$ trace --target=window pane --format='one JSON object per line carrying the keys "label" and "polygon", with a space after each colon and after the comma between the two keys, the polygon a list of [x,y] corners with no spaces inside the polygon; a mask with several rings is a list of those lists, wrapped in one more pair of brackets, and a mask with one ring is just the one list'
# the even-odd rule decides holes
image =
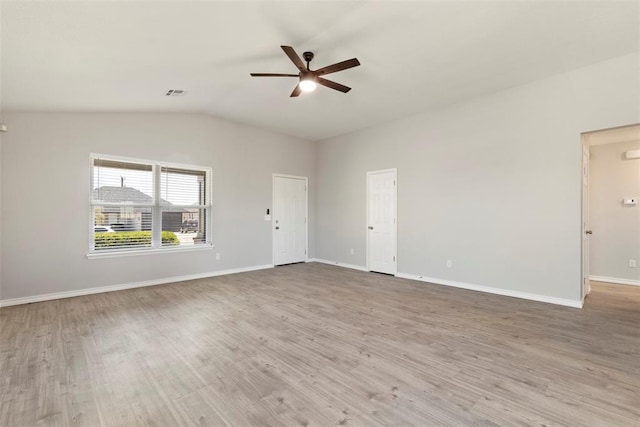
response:
{"label": "window pane", "polygon": [[119,250],[133,248],[156,248],[171,246],[190,246],[209,243],[206,238],[210,211],[210,201],[207,192],[210,185],[210,170],[206,168],[187,168],[163,166],[152,161],[111,159],[92,157],[91,217],[94,226],[92,251],[111,250]]}
{"label": "window pane", "polygon": [[202,171],[181,169],[166,167],[161,167],[161,174],[160,195],[161,199],[160,203],[165,206],[175,205],[186,206],[190,206],[207,205],[206,194],[206,172]]}
{"label": "window pane", "polygon": [[151,247],[152,208],[142,207],[101,206],[93,208],[94,232],[94,250],[107,250],[129,248],[138,248]]}
{"label": "window pane", "polygon": [[116,203],[142,205],[153,205],[153,174],[151,165],[126,162],[113,161],[100,159],[94,159],[93,172],[93,178],[92,201],[99,203]]}
{"label": "window pane", "polygon": [[[207,234],[206,230],[208,209],[184,208],[186,209],[166,209],[162,211],[163,246],[189,246],[208,243],[206,239]],[[173,236],[166,234],[170,232]]]}

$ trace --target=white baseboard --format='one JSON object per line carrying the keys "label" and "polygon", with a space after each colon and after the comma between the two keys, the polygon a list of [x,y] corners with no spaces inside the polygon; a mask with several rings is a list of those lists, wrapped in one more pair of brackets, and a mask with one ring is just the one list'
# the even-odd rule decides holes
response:
{"label": "white baseboard", "polygon": [[[158,285],[183,281],[219,276],[272,268],[272,264],[254,266],[181,276],[177,276],[152,280],[69,291],[2,300],[0,300],[0,307],[4,307],[86,295]],[[471,290],[549,303],[578,308],[582,308],[582,301],[565,299],[502,289],[441,279],[431,278],[413,274],[397,273],[396,277]],[[363,271],[368,271],[366,267],[357,265],[315,258],[311,258],[306,262],[315,262]],[[634,281],[595,276],[590,276],[590,280],[633,285],[640,285],[640,281]]]}
{"label": "white baseboard", "polygon": [[[583,300],[575,300],[559,298],[542,295],[502,289],[498,288],[446,280],[426,277],[418,275],[402,273],[396,273],[396,277],[442,285],[455,287],[470,290],[524,299],[576,308],[583,308]],[[307,261],[310,262],[316,262],[348,268],[368,272],[367,267],[314,258]]]}
{"label": "white baseboard", "polygon": [[640,286],[640,280],[625,279],[608,277],[600,276],[594,276],[592,275],[588,278],[593,281],[603,282],[617,284],[627,285]]}
{"label": "white baseboard", "polygon": [[164,284],[211,277],[226,275],[265,269],[273,268],[272,264],[261,265],[196,274],[157,279],[145,281],[121,284],[61,292],[25,297],[2,300],[0,300],[0,307],[4,307],[45,301],[86,295],[109,292],[137,288]]}
{"label": "white baseboard", "polygon": [[369,271],[365,268],[367,267],[352,264],[344,263],[336,261],[325,260],[323,259],[313,258],[308,260],[308,262],[315,262],[332,265],[348,268],[361,271]]}
{"label": "white baseboard", "polygon": [[396,277],[404,278],[441,285],[488,293],[518,298],[559,305],[579,308],[583,308],[583,301],[559,298],[536,294],[532,294],[518,291],[508,290],[505,289],[459,282],[448,280],[426,277],[418,275],[401,273],[397,273]]}

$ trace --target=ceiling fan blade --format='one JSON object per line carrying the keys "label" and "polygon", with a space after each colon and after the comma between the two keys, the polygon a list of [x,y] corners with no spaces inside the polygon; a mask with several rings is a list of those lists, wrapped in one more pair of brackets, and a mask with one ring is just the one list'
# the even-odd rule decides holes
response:
{"label": "ceiling fan blade", "polygon": [[250,73],[251,76],[256,77],[299,77],[299,75],[297,74],[288,74],[268,73]]}
{"label": "ceiling fan blade", "polygon": [[307,71],[305,65],[302,60],[299,56],[291,46],[281,46],[281,47],[285,53],[299,70],[303,72]]}
{"label": "ceiling fan blade", "polygon": [[354,67],[359,66],[360,62],[355,58],[351,58],[353,59],[346,60],[335,64],[320,68],[320,69],[313,71],[316,76],[333,73]]}
{"label": "ceiling fan blade", "polygon": [[318,77],[317,79],[317,83],[324,86],[346,93],[350,91],[352,89],[351,88],[341,84],[322,78]]}
{"label": "ceiling fan blade", "polygon": [[297,97],[299,96],[301,92],[301,89],[298,83],[294,89],[290,96],[291,97]]}

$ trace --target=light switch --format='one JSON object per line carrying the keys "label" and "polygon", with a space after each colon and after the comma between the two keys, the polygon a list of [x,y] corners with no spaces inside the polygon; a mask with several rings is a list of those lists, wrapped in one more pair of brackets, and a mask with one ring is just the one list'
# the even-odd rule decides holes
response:
{"label": "light switch", "polygon": [[271,221],[271,215],[267,214],[265,215],[264,216],[264,220],[267,221]]}
{"label": "light switch", "polygon": [[626,198],[624,199],[623,200],[623,205],[636,205],[637,203],[637,199],[635,198]]}

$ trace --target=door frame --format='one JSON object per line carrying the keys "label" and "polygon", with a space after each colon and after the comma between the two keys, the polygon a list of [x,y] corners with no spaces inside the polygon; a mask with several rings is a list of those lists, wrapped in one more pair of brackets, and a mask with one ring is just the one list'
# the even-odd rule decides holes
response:
{"label": "door frame", "polygon": [[[589,166],[590,156],[589,147],[590,147],[587,135],[584,132],[581,136],[581,179],[580,177],[581,189],[580,240],[581,255],[580,292],[582,302],[590,292],[591,288],[590,283],[590,246],[590,240],[585,234],[589,226]],[[586,184],[585,181],[585,167],[586,169]]]}
{"label": "door frame", "polygon": [[275,266],[275,229],[273,221],[273,217],[274,213],[273,208],[275,205],[275,179],[278,178],[299,179],[304,180],[305,186],[305,256],[304,263],[308,262],[309,258],[308,241],[308,228],[309,224],[308,205],[308,193],[309,195],[308,177],[291,175],[278,173],[272,173],[272,192],[271,215],[271,222],[270,220],[272,242],[271,246],[272,252],[272,265]]}
{"label": "door frame", "polygon": [[[394,190],[394,223],[393,227],[394,237],[393,241],[394,247],[395,258],[393,275],[396,276],[397,274],[398,253],[397,236],[398,210],[397,198],[398,180],[397,168],[388,168],[390,169],[376,170],[366,172],[366,189],[365,226],[369,227],[369,180],[370,176],[376,174],[393,172],[395,181]],[[370,273],[369,235],[368,228],[366,228],[366,270]]]}

